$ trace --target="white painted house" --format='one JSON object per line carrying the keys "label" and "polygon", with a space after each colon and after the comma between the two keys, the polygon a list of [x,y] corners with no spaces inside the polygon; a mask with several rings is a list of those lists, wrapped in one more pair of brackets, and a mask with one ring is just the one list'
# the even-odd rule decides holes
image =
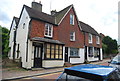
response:
{"label": "white painted house", "polygon": [[[75,10],[73,5],[71,5],[58,12],[56,11],[51,11],[51,15],[46,13],[42,12],[42,3],[32,2],[32,6],[31,8],[25,5],[23,7],[19,18],[13,18],[10,31],[10,37],[9,42],[10,40],[9,46],[11,49],[8,55],[10,59],[20,60],[21,64],[22,67],[27,69],[38,68],[45,68],[58,67],[62,67],[66,61],[72,64],[83,63],[84,63],[86,59],[89,61],[95,61],[102,60],[102,48],[100,48],[101,46],[101,37],[100,39],[98,33],[93,36],[93,44],[89,44],[95,49],[92,50],[94,50],[96,49],[98,54],[96,55],[95,56],[95,51],[92,54],[92,56],[89,56],[89,49],[87,49],[84,47],[88,44],[85,45],[85,42],[88,42],[88,38],[86,38],[86,36],[83,31],[84,27],[81,28],[81,25],[76,14]],[[98,37],[99,44],[95,45],[94,43],[96,40],[96,38],[94,36]],[[87,54],[86,55],[86,50],[88,50]],[[89,48],[90,46],[88,45],[88,47]]]}

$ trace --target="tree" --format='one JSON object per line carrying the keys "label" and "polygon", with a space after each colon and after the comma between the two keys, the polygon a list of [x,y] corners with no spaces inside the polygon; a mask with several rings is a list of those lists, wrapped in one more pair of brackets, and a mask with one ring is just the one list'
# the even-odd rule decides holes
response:
{"label": "tree", "polygon": [[9,35],[9,30],[7,28],[3,27],[0,25],[0,30],[3,32],[0,32],[0,36],[2,36],[2,58],[6,58],[8,54],[9,48],[9,37],[8,33]]}
{"label": "tree", "polygon": [[112,37],[106,36],[105,36],[102,41],[103,43],[103,49],[104,53],[109,54],[114,54],[118,53],[118,45],[116,40],[111,38]]}

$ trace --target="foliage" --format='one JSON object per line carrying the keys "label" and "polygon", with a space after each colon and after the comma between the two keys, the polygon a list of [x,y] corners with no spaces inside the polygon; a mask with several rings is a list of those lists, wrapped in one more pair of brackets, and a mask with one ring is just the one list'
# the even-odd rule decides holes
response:
{"label": "foliage", "polygon": [[114,54],[118,53],[118,45],[116,40],[111,38],[112,37],[106,36],[105,36],[102,41],[103,45],[102,43],[103,51],[104,53],[109,54]]}
{"label": "foliage", "polygon": [[0,30],[3,32],[0,32],[0,36],[2,36],[2,58],[6,58],[9,50],[10,49],[8,45],[9,45],[9,37],[8,33],[9,35],[9,30],[7,28],[0,26]]}

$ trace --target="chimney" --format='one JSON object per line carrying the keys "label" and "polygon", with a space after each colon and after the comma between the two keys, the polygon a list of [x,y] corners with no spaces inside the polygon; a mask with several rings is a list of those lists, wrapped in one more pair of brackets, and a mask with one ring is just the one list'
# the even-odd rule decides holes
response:
{"label": "chimney", "polygon": [[52,16],[56,14],[57,11],[56,10],[52,10],[51,13]]}
{"label": "chimney", "polygon": [[40,0],[39,3],[35,2],[32,2],[32,8],[37,10],[41,12],[42,12],[42,5]]}

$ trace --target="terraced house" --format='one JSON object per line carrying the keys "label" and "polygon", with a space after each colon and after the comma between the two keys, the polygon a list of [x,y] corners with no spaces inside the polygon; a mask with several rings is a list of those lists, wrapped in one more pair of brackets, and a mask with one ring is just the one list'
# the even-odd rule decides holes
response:
{"label": "terraced house", "polygon": [[[14,17],[11,25],[10,32],[10,42],[9,47],[11,47],[11,49],[8,55],[10,59],[15,59],[16,61],[20,59],[21,65],[22,67],[27,69],[38,68],[44,68],[59,67],[63,66],[65,62],[68,62],[72,64],[83,63],[85,62],[85,60],[91,61],[95,61],[102,60],[102,56],[101,39],[98,33],[91,27],[90,27],[84,23],[80,22],[77,16],[73,5],[71,5],[67,7],[60,11],[51,11],[51,14],[47,14],[43,12],[42,11],[42,3],[32,2],[32,7],[29,7],[25,5],[23,7],[19,18]],[[91,41],[91,44],[87,44],[90,43]],[[89,37],[87,36],[90,35]],[[92,33],[91,31],[92,29]],[[88,41],[89,39],[89,43]]]}

